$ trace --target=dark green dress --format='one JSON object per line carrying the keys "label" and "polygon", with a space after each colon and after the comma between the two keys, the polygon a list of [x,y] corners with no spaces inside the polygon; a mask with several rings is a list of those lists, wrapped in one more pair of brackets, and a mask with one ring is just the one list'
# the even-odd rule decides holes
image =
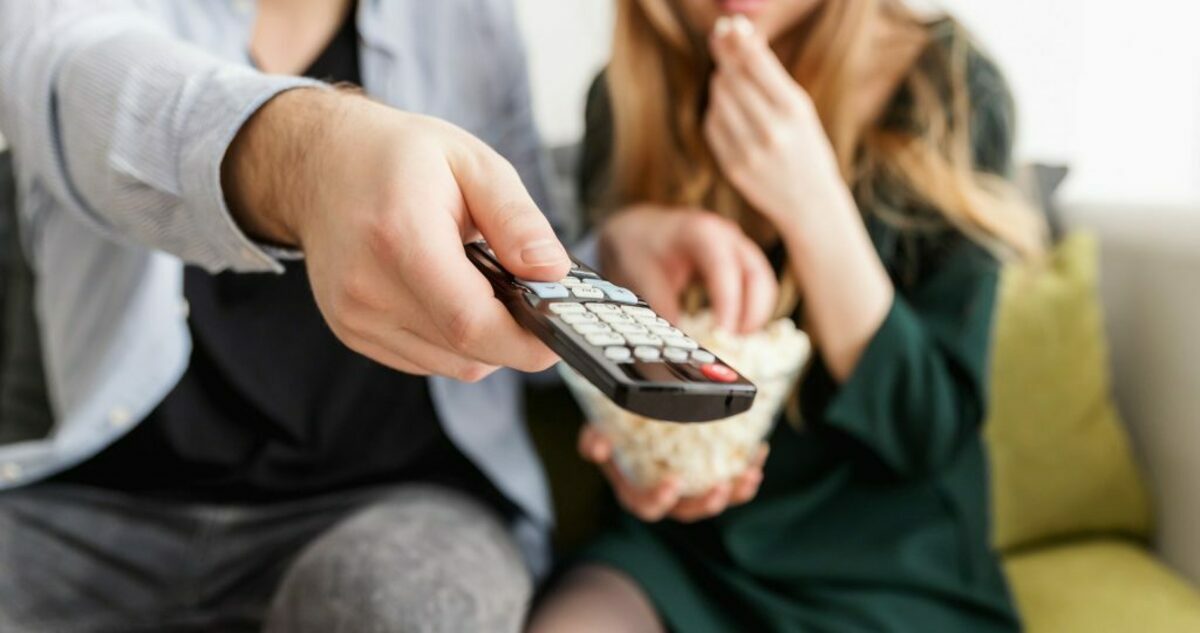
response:
{"label": "dark green dress", "polygon": [[[758,498],[713,519],[691,525],[668,521],[648,526],[625,514],[586,551],[583,558],[620,568],[640,583],[671,630],[682,632],[1014,631],[1020,628],[998,561],[989,543],[987,467],[980,429],[984,413],[987,355],[999,265],[986,252],[948,227],[900,230],[879,219],[878,208],[862,208],[874,242],[898,290],[895,301],[850,378],[839,386],[818,356],[804,378],[800,396],[804,422],[798,430],[782,419],[770,439],[772,449]],[[967,69],[973,108],[971,125],[978,168],[997,173],[1007,171],[1011,141],[1011,100],[995,67],[972,51]],[[602,81],[590,93],[583,183],[585,192],[598,192],[608,154],[608,105]],[[937,218],[926,208],[894,209],[921,219]],[[904,94],[892,103],[893,123],[903,120]],[[901,196],[877,195],[873,204],[882,205]],[[945,51],[932,50],[920,63],[927,63]],[[948,41],[939,30],[937,50]]]}

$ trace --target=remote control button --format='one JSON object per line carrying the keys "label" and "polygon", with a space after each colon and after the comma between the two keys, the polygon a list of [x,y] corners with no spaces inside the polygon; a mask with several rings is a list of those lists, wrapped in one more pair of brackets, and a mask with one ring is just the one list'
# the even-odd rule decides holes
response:
{"label": "remote control button", "polygon": [[625,344],[625,339],[621,335],[610,332],[602,332],[585,335],[589,344],[602,347],[613,346],[620,346]]}
{"label": "remote control button", "polygon": [[574,313],[582,313],[587,311],[582,304],[566,302],[550,303],[548,307],[551,312],[560,315]]}
{"label": "remote control button", "polygon": [[717,363],[709,363],[701,366],[700,369],[704,376],[715,382],[721,382],[726,383],[735,382],[738,377],[736,372],[727,366]]}
{"label": "remote control button", "polygon": [[636,322],[633,317],[620,313],[605,313],[600,315],[600,320],[610,324],[616,324],[620,323],[625,324],[635,324]]}
{"label": "remote control button", "polygon": [[582,312],[562,314],[560,317],[564,322],[572,325],[582,323],[596,323],[598,320],[595,314],[584,311]]}
{"label": "remote control button", "polygon": [[677,348],[668,348],[663,351],[663,357],[672,362],[680,363],[687,362],[689,358],[688,352]]}
{"label": "remote control button", "polygon": [[613,331],[608,325],[600,323],[578,323],[573,325],[574,330],[578,333],[584,335],[599,333],[605,333]]}
{"label": "remote control button", "polygon": [[626,336],[628,344],[636,346],[646,346],[661,347],[664,343],[663,339],[657,336],[649,334],[630,334]]}
{"label": "remote control button", "polygon": [[696,350],[699,346],[695,340],[685,337],[669,337],[665,339],[666,346],[680,348],[686,350]]}
{"label": "remote control button", "polygon": [[634,306],[627,305],[620,308],[626,314],[637,317],[639,316],[648,317],[658,317],[651,309],[641,306],[632,305]]}
{"label": "remote control button", "polygon": [[583,269],[577,266],[573,266],[569,274],[572,276],[582,279],[597,279],[601,277],[598,274],[588,270]]}
{"label": "remote control button", "polygon": [[627,361],[631,358],[631,353],[628,347],[620,346],[614,346],[610,347],[606,347],[604,351],[606,358],[618,362]]}
{"label": "remote control button", "polygon": [[623,334],[645,334],[649,333],[648,329],[644,326],[634,323],[613,323],[612,328],[617,332]]}
{"label": "remote control button", "polygon": [[632,291],[619,286],[611,285],[602,287],[603,291],[610,300],[626,304],[635,304],[639,301],[637,296]]}
{"label": "remote control button", "polygon": [[570,293],[576,297],[587,299],[600,299],[604,297],[604,292],[598,288],[586,285],[578,285],[570,287]]}
{"label": "remote control button", "polygon": [[582,283],[579,279],[574,277],[569,276],[562,279],[557,283],[559,283],[565,286],[572,286],[579,285]]}
{"label": "remote control button", "polygon": [[715,355],[705,350],[696,350],[692,352],[692,359],[703,364],[713,363],[716,359]]}
{"label": "remote control button", "polygon": [[654,325],[649,327],[650,331],[658,336],[667,337],[682,337],[687,336],[680,330],[671,326]]}
{"label": "remote control button", "polygon": [[569,292],[566,286],[555,282],[542,282],[519,279],[517,281],[522,285],[528,288],[538,296],[543,299],[552,299],[565,298],[569,296]]}
{"label": "remote control button", "polygon": [[633,353],[638,359],[648,361],[655,361],[660,359],[660,352],[658,348],[654,347],[638,346],[640,347],[635,347]]}
{"label": "remote control button", "polygon": [[647,326],[657,326],[670,327],[670,323],[661,317],[655,317],[639,316],[634,318],[640,323]]}
{"label": "remote control button", "polygon": [[598,303],[587,303],[585,305],[586,309],[594,313],[601,314],[610,313],[620,313],[620,307],[612,304]]}

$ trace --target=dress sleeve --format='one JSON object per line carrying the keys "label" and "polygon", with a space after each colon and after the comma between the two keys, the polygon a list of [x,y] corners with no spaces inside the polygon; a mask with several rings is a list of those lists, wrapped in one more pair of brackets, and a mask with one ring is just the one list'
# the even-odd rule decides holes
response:
{"label": "dress sleeve", "polygon": [[933,276],[912,293],[897,293],[884,321],[870,341],[850,377],[839,386],[818,357],[801,391],[805,419],[842,431],[866,446],[893,470],[903,475],[915,476],[937,470],[953,460],[963,446],[977,433],[985,412],[986,371],[998,270],[995,261],[979,248],[964,242]]}
{"label": "dress sleeve", "polygon": [[[947,231],[934,238],[899,237],[900,230],[882,230],[892,244],[907,243],[908,248],[888,249],[893,260],[917,258],[916,278],[899,283],[892,306],[848,379],[838,386],[818,357],[801,391],[801,401],[806,419],[845,432],[872,451],[895,472],[913,477],[945,467],[978,432],[986,412],[986,382],[999,264],[988,252],[957,232]],[[998,67],[978,50],[970,49],[967,62],[972,154],[976,171],[1003,177],[1011,176],[1015,117],[1011,94]],[[903,266],[892,266],[894,282]]]}

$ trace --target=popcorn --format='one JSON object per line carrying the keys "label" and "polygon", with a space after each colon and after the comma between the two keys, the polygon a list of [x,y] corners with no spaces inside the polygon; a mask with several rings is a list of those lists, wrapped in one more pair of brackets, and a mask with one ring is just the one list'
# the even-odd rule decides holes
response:
{"label": "popcorn", "polygon": [[677,326],[754,383],[759,388],[754,404],[748,411],[717,421],[701,423],[679,423],[654,420],[620,408],[563,363],[558,367],[589,420],[613,443],[615,463],[633,484],[652,487],[667,474],[677,475],[684,495],[699,494],[742,473],[756,454],[759,445],[771,432],[775,420],[811,353],[811,345],[807,335],[796,328],[790,319],[778,319],[761,331],[750,335],[739,335],[713,329],[711,314],[707,312],[683,317]]}

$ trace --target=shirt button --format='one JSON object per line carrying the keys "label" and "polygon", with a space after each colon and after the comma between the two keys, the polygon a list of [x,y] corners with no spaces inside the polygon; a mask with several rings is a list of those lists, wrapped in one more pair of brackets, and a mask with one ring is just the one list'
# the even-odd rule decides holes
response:
{"label": "shirt button", "polygon": [[22,471],[22,469],[20,465],[16,463],[5,463],[0,468],[0,480],[8,482],[13,482],[20,478]]}
{"label": "shirt button", "polygon": [[110,410],[108,416],[108,421],[113,427],[122,428],[128,426],[132,419],[132,415],[128,408],[121,406],[117,406]]}

